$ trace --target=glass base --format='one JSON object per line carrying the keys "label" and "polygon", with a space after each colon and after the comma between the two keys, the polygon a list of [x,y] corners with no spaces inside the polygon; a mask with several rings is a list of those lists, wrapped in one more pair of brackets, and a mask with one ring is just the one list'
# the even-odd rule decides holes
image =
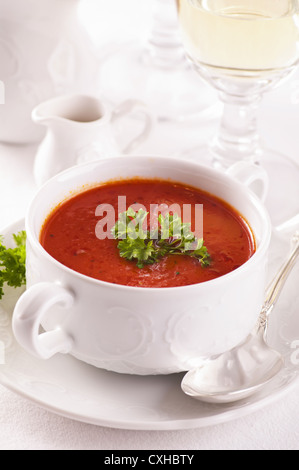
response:
{"label": "glass base", "polygon": [[144,49],[133,45],[127,45],[106,54],[105,58],[101,60],[101,65],[99,73],[99,92],[115,105],[126,99],[138,99],[146,103],[159,122],[182,122],[198,118],[207,119],[217,116],[221,110],[216,92],[199,77],[187,60],[182,60],[177,64],[172,65],[167,63],[163,66],[154,65]]}
{"label": "glass base", "polygon": [[[272,221],[273,227],[280,228],[284,227],[288,230],[299,230],[299,165],[288,157],[270,149],[261,149],[260,165],[267,171],[269,179],[269,189],[265,204]],[[180,154],[180,158],[195,161],[202,165],[213,166],[213,157],[208,146],[203,146],[184,151]],[[287,222],[293,219],[293,224]]]}

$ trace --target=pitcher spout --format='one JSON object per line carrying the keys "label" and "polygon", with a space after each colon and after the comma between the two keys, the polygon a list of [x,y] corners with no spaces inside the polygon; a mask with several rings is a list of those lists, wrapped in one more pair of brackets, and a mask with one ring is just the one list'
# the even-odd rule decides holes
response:
{"label": "pitcher spout", "polygon": [[53,120],[57,117],[53,115],[53,116],[49,114],[47,108],[46,103],[42,103],[35,108],[34,108],[31,115],[32,121],[36,124],[44,125],[46,126],[50,125]]}
{"label": "pitcher spout", "polygon": [[76,123],[85,123],[83,124],[94,123],[99,121],[103,122],[103,118],[105,114],[105,110],[101,102],[92,96],[84,95],[68,95],[66,96],[58,97],[40,104],[32,111],[32,118],[35,123],[42,124],[46,124],[54,120]]}

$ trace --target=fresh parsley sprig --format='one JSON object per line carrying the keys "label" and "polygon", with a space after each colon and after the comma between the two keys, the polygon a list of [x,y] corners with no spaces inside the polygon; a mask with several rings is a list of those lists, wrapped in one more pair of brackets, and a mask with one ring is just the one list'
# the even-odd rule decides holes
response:
{"label": "fresh parsley sprig", "polygon": [[211,259],[203,239],[197,239],[191,231],[191,224],[183,223],[180,217],[176,214],[159,215],[157,227],[151,231],[144,227],[148,212],[141,209],[137,212],[130,208],[125,212],[121,213],[118,220],[112,230],[113,237],[119,241],[118,246],[120,256],[131,261],[135,260],[139,268],[156,263],[162,258],[167,255],[185,255],[197,259],[203,267],[210,266]]}
{"label": "fresh parsley sprig", "polygon": [[26,232],[21,230],[18,234],[13,234],[13,238],[16,246],[15,248],[6,248],[3,244],[3,237],[0,236],[0,299],[2,299],[4,292],[3,288],[5,284],[12,287],[20,287],[26,283],[26,272],[25,268],[26,258]]}

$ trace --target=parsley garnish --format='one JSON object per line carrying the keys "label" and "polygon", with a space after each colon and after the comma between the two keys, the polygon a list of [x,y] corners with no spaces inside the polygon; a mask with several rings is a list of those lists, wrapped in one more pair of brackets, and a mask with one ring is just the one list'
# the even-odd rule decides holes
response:
{"label": "parsley garnish", "polygon": [[145,230],[143,226],[149,213],[141,209],[137,212],[130,208],[125,212],[121,213],[118,220],[112,230],[114,238],[120,240],[118,244],[119,253],[121,257],[130,260],[135,260],[139,268],[156,263],[163,257],[167,255],[185,255],[197,259],[203,267],[210,266],[210,256],[207,249],[204,245],[203,239],[197,239],[191,231],[191,224],[184,224],[179,216],[175,213],[174,215],[168,214],[164,217],[161,213],[158,218],[158,227],[153,231]]}
{"label": "parsley garnish", "polygon": [[5,284],[12,287],[20,287],[26,283],[26,274],[25,270],[26,254],[26,231],[22,231],[17,234],[13,234],[13,238],[16,245],[16,248],[6,248],[3,244],[3,237],[0,236],[0,299],[2,299],[4,292],[3,288]]}

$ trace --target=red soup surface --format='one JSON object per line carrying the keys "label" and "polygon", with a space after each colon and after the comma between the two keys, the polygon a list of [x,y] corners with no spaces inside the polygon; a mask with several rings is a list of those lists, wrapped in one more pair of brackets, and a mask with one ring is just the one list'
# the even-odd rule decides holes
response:
{"label": "red soup surface", "polygon": [[[50,255],[64,265],[80,273],[99,280],[122,285],[142,287],[171,287],[195,284],[217,278],[234,270],[246,262],[255,253],[255,242],[251,229],[239,213],[223,201],[201,190],[181,184],[157,179],[147,180],[139,178],[109,182],[79,193],[59,205],[48,217],[43,226],[40,237],[41,244]],[[181,208],[185,204],[203,204],[203,233],[204,243],[211,257],[211,264],[207,267],[202,267],[199,261],[186,255],[170,255],[163,258],[157,263],[138,268],[135,261],[120,258],[117,240],[109,238],[101,240],[96,237],[96,226],[100,219],[95,213],[99,204],[110,204],[115,208],[116,220],[118,217],[118,196],[125,196],[127,208],[136,202],[143,205],[150,212],[150,204],[178,204]],[[196,221],[191,219],[191,229]],[[193,211],[191,218],[195,218]]]}

